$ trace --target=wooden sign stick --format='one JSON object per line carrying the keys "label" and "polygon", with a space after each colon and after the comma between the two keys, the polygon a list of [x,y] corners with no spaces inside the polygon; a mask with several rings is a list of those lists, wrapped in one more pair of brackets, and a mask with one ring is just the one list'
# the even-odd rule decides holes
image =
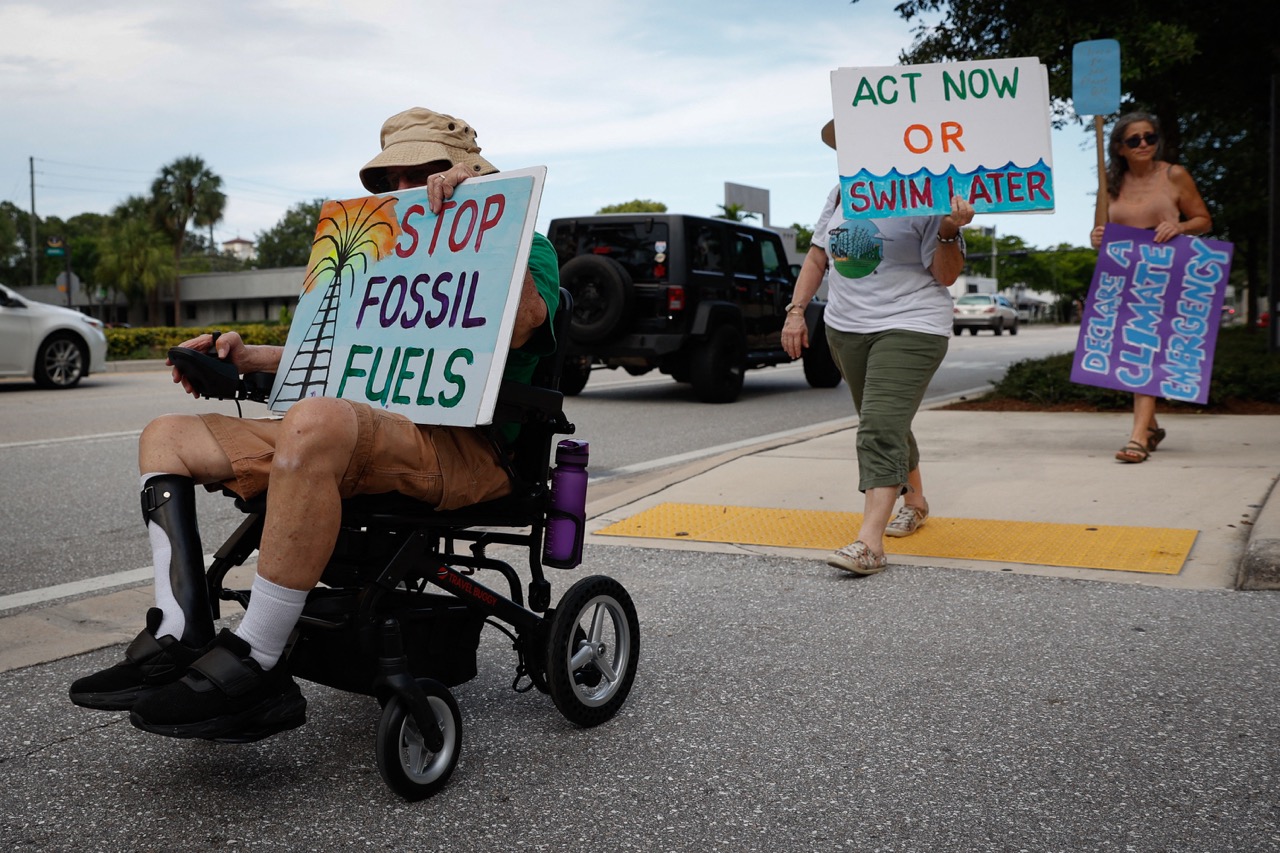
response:
{"label": "wooden sign stick", "polygon": [[1102,115],[1095,115],[1095,126],[1097,153],[1098,189],[1095,208],[1095,226],[1104,225],[1108,222],[1108,203],[1107,178],[1104,143],[1104,120]]}

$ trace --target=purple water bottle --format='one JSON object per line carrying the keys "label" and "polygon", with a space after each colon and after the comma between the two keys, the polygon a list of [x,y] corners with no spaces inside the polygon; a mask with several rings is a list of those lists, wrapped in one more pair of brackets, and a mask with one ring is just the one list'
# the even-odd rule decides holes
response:
{"label": "purple water bottle", "polygon": [[548,564],[563,568],[572,568],[580,562],[585,519],[585,505],[588,475],[586,469],[589,456],[589,442],[582,440],[566,439],[558,443],[555,457],[556,465],[551,474],[551,506],[544,544],[543,558]]}

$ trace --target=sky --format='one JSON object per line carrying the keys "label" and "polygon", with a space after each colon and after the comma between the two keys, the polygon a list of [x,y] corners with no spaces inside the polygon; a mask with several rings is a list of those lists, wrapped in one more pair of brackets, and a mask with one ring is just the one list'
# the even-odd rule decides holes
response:
{"label": "sky", "polygon": [[[725,181],[769,190],[772,225],[813,224],[837,176],[835,153],[820,142],[819,129],[831,116],[830,72],[837,67],[894,65],[913,28],[892,10],[897,0],[792,0],[678,0],[511,3],[494,0],[270,0],[176,3],[169,0],[0,0],[0,197],[30,211],[33,157],[36,211],[42,217],[109,211],[127,196],[145,194],[162,165],[195,154],[223,179],[228,206],[214,240],[254,239],[301,201],[362,195],[357,170],[377,153],[383,120],[413,105],[459,116],[476,128],[483,155],[501,169],[546,165],[548,176],[537,221],[540,231],[555,217],[591,214],[604,205],[640,198],[664,202],[672,212],[713,215],[724,201]],[[1053,133],[1055,213],[981,216],[975,221],[1036,246],[1087,245],[1097,180],[1092,133],[1075,126]]]}

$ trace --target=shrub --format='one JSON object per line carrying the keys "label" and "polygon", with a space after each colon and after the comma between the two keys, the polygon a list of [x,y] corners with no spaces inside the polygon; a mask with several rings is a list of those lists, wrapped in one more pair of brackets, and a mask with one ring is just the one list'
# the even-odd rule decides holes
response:
{"label": "shrub", "polygon": [[[1220,405],[1232,400],[1243,400],[1280,403],[1280,353],[1268,352],[1267,335],[1261,331],[1251,332],[1243,326],[1231,326],[1219,330],[1207,405]],[[1065,353],[1038,359],[1028,359],[1012,364],[1002,379],[993,383],[994,389],[988,396],[1048,405],[1078,403],[1106,410],[1121,410],[1131,408],[1132,398],[1129,393],[1072,383],[1070,377],[1073,354]]]}
{"label": "shrub", "polygon": [[247,344],[262,345],[284,345],[287,339],[288,325],[254,323],[250,324],[225,324],[203,328],[195,327],[168,327],[110,328],[105,331],[108,343],[108,360],[164,358],[169,348],[178,345],[199,335],[216,330],[238,332]]}

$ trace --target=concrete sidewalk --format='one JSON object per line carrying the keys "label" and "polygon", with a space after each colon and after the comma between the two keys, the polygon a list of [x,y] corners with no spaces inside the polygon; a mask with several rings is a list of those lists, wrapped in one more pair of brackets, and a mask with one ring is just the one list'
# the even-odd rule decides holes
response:
{"label": "concrete sidewalk", "polygon": [[[891,562],[1015,572],[1194,589],[1280,589],[1280,506],[1266,506],[1280,469],[1280,423],[1266,416],[1161,415],[1169,437],[1145,464],[1123,464],[1113,458],[1127,434],[1131,417],[1125,413],[997,413],[930,409],[918,414],[914,430],[921,448],[925,491],[936,517],[1194,529],[1199,532],[1181,572],[1171,576],[1036,565],[893,556]],[[705,460],[645,481],[606,481],[592,487],[589,534],[664,502],[861,512],[862,502],[857,486],[853,420],[849,426]],[[592,543],[687,549],[763,552],[822,560],[827,555],[808,550],[589,535]]]}

